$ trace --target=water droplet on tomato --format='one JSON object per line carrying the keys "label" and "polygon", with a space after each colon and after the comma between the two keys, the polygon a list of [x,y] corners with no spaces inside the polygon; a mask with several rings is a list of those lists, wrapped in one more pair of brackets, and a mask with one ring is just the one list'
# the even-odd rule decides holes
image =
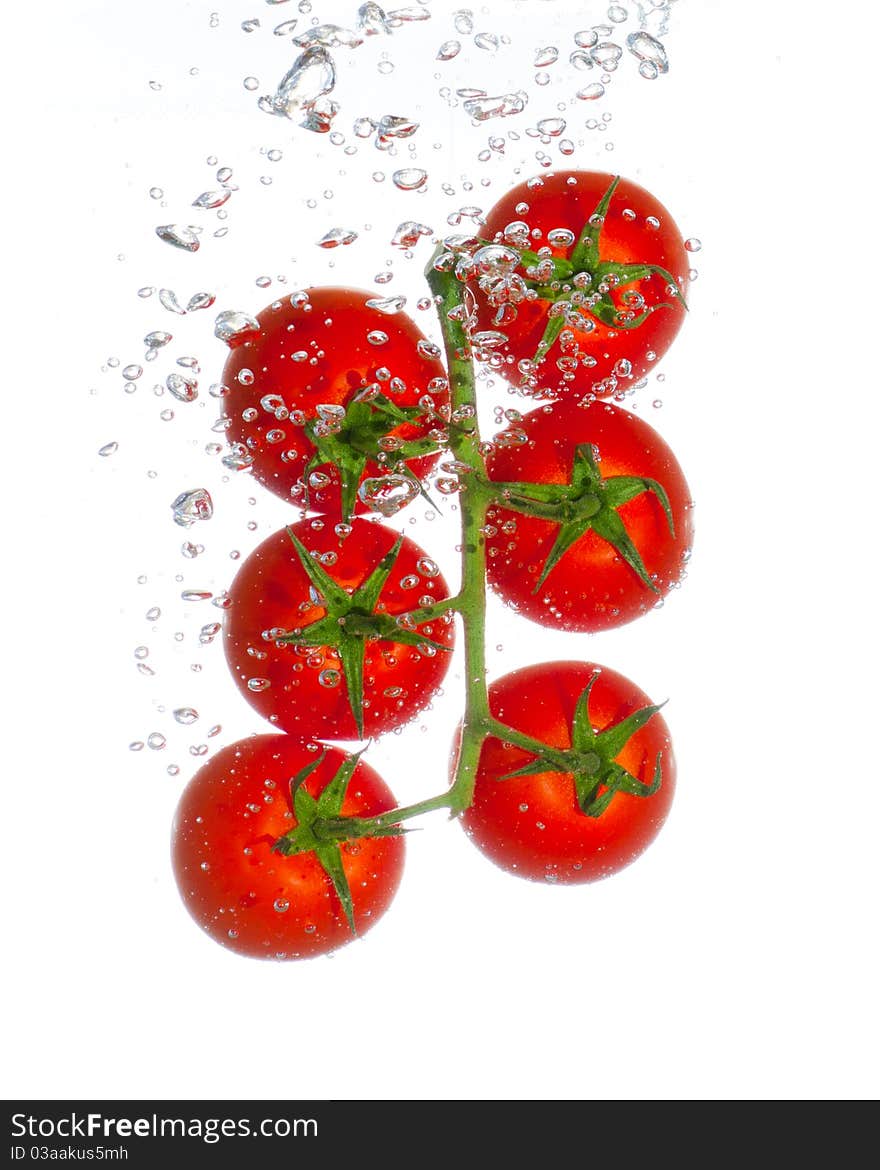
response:
{"label": "water droplet on tomato", "polygon": [[247,680],[247,689],[253,693],[261,693],[267,690],[271,687],[271,680],[264,678],[251,678]]}

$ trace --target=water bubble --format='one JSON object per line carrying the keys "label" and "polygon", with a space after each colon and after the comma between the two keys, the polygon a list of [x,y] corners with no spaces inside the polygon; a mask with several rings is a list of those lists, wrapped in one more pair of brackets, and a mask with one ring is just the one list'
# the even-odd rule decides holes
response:
{"label": "water bubble", "polygon": [[697,252],[701,250],[702,244],[698,238],[690,238],[685,241],[685,248],[690,252]]}
{"label": "water bubble", "polygon": [[328,668],[320,671],[318,678],[319,685],[329,689],[337,688],[340,684],[342,676],[339,670]]}
{"label": "water bubble", "polygon": [[162,288],[159,292],[159,301],[165,309],[179,315],[184,315],[185,311],[180,305],[173,290]]}
{"label": "water bubble", "polygon": [[418,190],[425,186],[428,178],[427,172],[420,168],[404,168],[393,173],[392,180],[397,188],[405,191]]}
{"label": "water bubble", "polygon": [[173,339],[171,334],[164,331],[154,331],[147,334],[144,338],[144,344],[150,349],[158,349],[164,347]]}
{"label": "water bubble", "polygon": [[528,94],[522,90],[493,97],[481,92],[478,96],[471,97],[464,101],[463,106],[464,110],[474,121],[481,122],[492,118],[512,116],[522,112],[528,101]]}
{"label": "water bubble", "polygon": [[186,306],[186,312],[191,312],[209,308],[214,304],[216,299],[213,294],[206,292],[200,292],[193,295],[189,300]]}
{"label": "water bubble", "polygon": [[334,24],[321,24],[294,38],[293,43],[300,47],[308,49],[317,46],[328,48],[356,48],[363,44],[363,37],[352,30]]}
{"label": "water bubble", "polygon": [[367,1],[358,8],[358,21],[357,26],[366,36],[386,34],[390,32],[390,26],[385,13],[379,5],[372,0]]}
{"label": "water bubble", "polygon": [[605,92],[605,88],[603,84],[597,82],[589,85],[576,92],[576,98],[583,100],[595,100],[602,97]]}
{"label": "water bubble", "polygon": [[171,506],[175,523],[183,527],[190,527],[197,521],[209,520],[213,514],[213,503],[209,493],[204,487],[181,493],[176,497]]}
{"label": "water bubble", "polygon": [[561,135],[567,126],[564,118],[556,118],[547,118],[540,120],[537,124],[538,131],[543,135],[554,137]]}
{"label": "water bubble", "polygon": [[406,296],[401,294],[396,296],[385,298],[371,298],[366,301],[366,306],[387,315],[392,315],[402,310],[406,304]]}
{"label": "water bubble", "polygon": [[623,53],[622,47],[610,42],[601,42],[590,50],[590,55],[595,64],[610,72],[616,70]]}
{"label": "water bubble", "polygon": [[321,239],[317,241],[317,245],[325,249],[330,249],[351,244],[359,237],[355,231],[338,228],[334,228],[327,232]]}
{"label": "water bubble", "polygon": [[429,236],[433,233],[431,228],[423,224],[413,221],[404,221],[398,225],[391,243],[395,246],[409,249],[415,246],[422,236]]}
{"label": "water bubble", "polygon": [[164,749],[166,746],[167,741],[165,736],[158,732],[152,732],[147,738],[147,746],[152,750],[158,751]]}
{"label": "water bubble", "polygon": [[182,725],[190,725],[196,722],[199,717],[198,711],[191,707],[182,707],[173,710],[173,716],[176,722]]}
{"label": "water bubble", "polygon": [[204,209],[215,209],[223,206],[230,199],[232,192],[230,189],[220,189],[222,190],[206,191],[199,195],[193,202],[192,206]]}
{"label": "water bubble", "polygon": [[155,233],[160,239],[180,249],[192,252],[196,251],[200,248],[199,229],[193,225],[189,226],[174,224],[156,226]]}
{"label": "water bubble", "polygon": [[115,453],[118,449],[118,442],[114,441],[111,441],[100,448],[98,452],[99,456],[103,457],[107,457]]}
{"label": "water bubble", "polygon": [[363,481],[358,490],[358,496],[362,502],[374,511],[386,517],[391,517],[412,501],[419,493],[419,485],[417,481],[407,476],[396,474],[386,476],[369,478]]}
{"label": "water bubble", "polygon": [[198,396],[198,385],[197,380],[192,374],[180,374],[175,372],[168,375],[166,379],[166,386],[173,397],[182,402],[193,402]]}
{"label": "water bubble", "polygon": [[461,49],[461,43],[457,40],[452,39],[444,42],[439,48],[436,56],[436,60],[445,61],[451,60],[457,56]]}
{"label": "water bubble", "polygon": [[232,310],[224,310],[216,316],[214,327],[214,337],[228,344],[250,334],[259,333],[260,329],[259,321],[245,313]]}
{"label": "water bubble", "polygon": [[559,55],[559,51],[557,47],[553,46],[548,46],[538,50],[535,55],[533,62],[534,68],[545,68],[557,62]]}
{"label": "water bubble", "polygon": [[627,48],[642,63],[653,67],[655,78],[658,74],[668,72],[668,58],[663,44],[644,30],[630,34],[626,39]]}
{"label": "water bubble", "polygon": [[336,83],[336,72],[334,63],[327,50],[319,45],[305,50],[296,60],[291,68],[280,81],[274,95],[260,100],[260,107],[266,112],[291,118],[313,109],[320,98],[332,91]]}

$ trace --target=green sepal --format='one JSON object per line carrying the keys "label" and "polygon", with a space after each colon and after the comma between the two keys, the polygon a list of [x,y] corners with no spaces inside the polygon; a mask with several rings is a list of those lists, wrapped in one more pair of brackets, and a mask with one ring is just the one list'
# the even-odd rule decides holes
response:
{"label": "green sepal", "polygon": [[616,476],[603,479],[591,444],[579,444],[575,450],[569,484],[531,484],[520,482],[496,482],[492,484],[501,505],[530,516],[558,523],[560,527],[533,591],[537,595],[551,572],[571,547],[590,529],[610,543],[648,589],[655,593],[660,593],[649,575],[639,552],[617,512],[621,506],[645,492],[654,494],[663,509],[670,531],[674,537],[674,524],[671,507],[666,491],[658,481],[646,477]]}
{"label": "green sepal", "polygon": [[645,785],[615,761],[629,740],[665,705],[650,705],[638,710],[600,733],[595,730],[589,716],[589,696],[599,674],[594,673],[576,701],[570,730],[572,746],[567,750],[546,745],[541,750],[533,752],[533,759],[519,768],[500,777],[500,781],[547,773],[568,774],[572,776],[579,808],[586,816],[600,817],[618,792],[640,797],[650,797],[658,791],[662,783],[662,753],[658,753],[652,782]]}
{"label": "green sepal", "polygon": [[329,877],[342,906],[348,922],[351,933],[356,936],[357,932],[354,916],[353,901],[342,859],[340,846],[335,843],[318,844],[315,850],[316,857]]}
{"label": "green sepal", "polygon": [[363,738],[364,661],[367,641],[380,639],[397,644],[412,646],[428,645],[438,650],[449,651],[449,647],[413,630],[406,630],[399,625],[399,616],[373,612],[399,554],[404,538],[401,533],[393,545],[382,557],[369,576],[354,593],[350,594],[332,578],[288,526],[287,532],[303,568],[316,592],[320,595],[325,614],[302,628],[283,635],[278,641],[313,647],[327,647],[335,650],[339,657],[345,679],[350,708],[359,738]]}
{"label": "green sepal", "polygon": [[359,487],[368,462],[373,461],[389,474],[396,472],[407,459],[441,450],[440,443],[425,438],[403,442],[399,448],[389,452],[382,450],[380,443],[395,427],[420,421],[425,415],[420,407],[400,407],[381,393],[369,398],[355,399],[346,406],[345,419],[339,429],[325,434],[317,433],[322,420],[316,418],[309,420],[304,429],[315,449],[304,469],[303,477],[308,492],[308,478],[310,473],[329,463],[336,467],[340,476],[342,519],[347,523],[354,515]]}
{"label": "green sepal", "polygon": [[594,271],[600,263],[600,240],[603,224],[613,195],[620,181],[620,176],[615,176],[603,195],[593,212],[584,225],[570,257],[574,271]]}
{"label": "green sepal", "polygon": [[[344,818],[340,816],[348,786],[363,752],[347,756],[333,777],[316,799],[304,788],[304,782],[323,762],[327,754],[325,749],[318,758],[305,767],[291,779],[290,786],[294,814],[297,820],[296,827],[273,843],[273,850],[287,856],[309,852],[313,852],[330,880],[345,914],[352,934],[357,934],[352,898],[341,855],[341,841],[351,839],[351,834],[344,831],[346,823],[356,818]],[[332,835],[333,828],[340,834],[337,838]]]}

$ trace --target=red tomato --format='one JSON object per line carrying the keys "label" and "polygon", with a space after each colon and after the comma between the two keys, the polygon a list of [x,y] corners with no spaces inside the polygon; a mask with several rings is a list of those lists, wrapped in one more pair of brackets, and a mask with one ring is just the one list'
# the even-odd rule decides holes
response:
{"label": "red tomato", "polygon": [[[376,294],[348,288],[319,287],[276,301],[258,314],[259,332],[244,332],[231,339],[232,350],[223,371],[224,411],[233,458],[250,467],[255,479],[281,497],[316,511],[339,512],[342,475],[353,511],[368,512],[371,508],[355,495],[361,481],[403,472],[419,480],[436,462],[436,452],[418,453],[399,464],[400,443],[421,442],[437,447],[424,437],[440,424],[433,413],[445,410],[449,399],[445,370],[437,358],[439,353],[404,312],[389,314],[367,304]],[[314,431],[317,423],[328,460],[321,460]]]}
{"label": "red tomato", "polygon": [[[528,666],[503,677],[489,687],[491,714],[503,723],[563,753],[561,758],[532,774],[509,776],[536,761],[536,754],[489,736],[481,750],[473,802],[460,818],[470,839],[497,865],[521,877],[553,883],[584,883],[609,876],[635,860],[657,835],[669,811],[675,787],[675,763],[667,725],[659,714],[653,713],[617,750],[620,731],[603,741],[602,735],[652,704],[645,694],[628,679],[607,667],[572,661]],[[599,815],[588,815],[580,807],[575,775],[622,783]],[[583,717],[577,719],[578,702],[595,675],[588,697],[587,711],[593,737],[587,735]],[[603,782],[595,794],[600,804],[609,797],[610,786]],[[649,794],[659,775],[659,785],[652,795],[634,795],[626,787]]]}
{"label": "red tomato", "polygon": [[[417,544],[377,522],[355,518],[347,535],[338,536],[333,518],[319,517],[301,521],[270,536],[243,562],[229,590],[230,605],[225,615],[224,646],[227,660],[242,693],[254,709],[280,729],[294,734],[346,740],[377,736],[408,721],[428,704],[440,685],[448,667],[455,633],[451,612],[410,629],[397,618],[449,596],[447,585],[435,564]],[[352,687],[362,692],[362,727],[353,713]],[[308,574],[290,533],[307,552]],[[388,574],[378,590],[376,572]],[[335,591],[339,612],[331,611]],[[327,577],[316,583],[315,574]]]}
{"label": "red tomato", "polygon": [[[239,954],[266,959],[299,959],[330,952],[355,938],[335,885],[314,851],[285,855],[272,847],[298,824],[292,804],[291,779],[321,757],[322,748],[285,735],[261,735],[225,747],[197,772],[181,795],[172,830],[172,866],[179,891],[189,913],[214,940]],[[403,837],[360,837],[340,844],[339,855],[350,895],[357,936],[369,930],[386,911],[399,885],[404,861]],[[347,787],[340,815],[370,817],[395,808],[395,799],[375,771],[359,759]],[[307,792],[317,799],[349,756],[337,749],[327,748],[322,762],[303,783]]]}
{"label": "red tomato", "polygon": [[[590,233],[590,221],[616,177],[605,173],[561,171],[538,176],[513,188],[490,211],[480,238],[532,253],[515,266],[508,257],[478,252],[478,331],[499,331],[508,341],[493,351],[499,373],[534,396],[555,397],[561,395],[604,397],[626,392],[663,356],[683,323],[689,267],[684,241],[669,212],[653,195],[628,179],[619,179],[597,231]],[[554,300],[568,311],[558,335],[537,367],[520,369],[519,362],[533,363],[544,337]],[[578,246],[585,228],[592,248]],[[533,272],[543,257],[546,272]],[[552,274],[550,261],[564,262]]]}
{"label": "red tomato", "polygon": [[[534,411],[499,435],[486,463],[493,481],[521,482],[522,494],[540,493],[529,485],[569,485],[581,475],[581,484],[570,488],[556,521],[498,505],[489,509],[488,579],[494,590],[518,612],[545,626],[588,632],[618,627],[651,610],[682,579],[693,540],[692,503],[688,486],[674,454],[659,434],[638,416],[601,402],[581,408],[570,402],[557,402]],[[595,461],[593,473],[586,468],[591,454]],[[567,543],[548,573],[545,569]]]}

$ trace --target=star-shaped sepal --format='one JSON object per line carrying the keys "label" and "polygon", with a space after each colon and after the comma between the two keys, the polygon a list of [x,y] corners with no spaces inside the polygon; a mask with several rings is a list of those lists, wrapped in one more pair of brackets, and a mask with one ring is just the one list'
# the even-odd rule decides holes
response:
{"label": "star-shaped sepal", "polygon": [[[340,480],[342,520],[349,522],[355,511],[359,490],[368,462],[376,463],[390,474],[395,472],[412,475],[407,465],[408,460],[438,452],[443,445],[432,437],[401,439],[392,432],[403,426],[415,426],[426,421],[426,410],[421,407],[401,407],[380,392],[368,388],[356,395],[344,408],[328,408],[306,423],[305,430],[315,450],[304,468],[303,478],[308,492],[310,477],[324,466],[331,465],[336,468]],[[418,480],[413,476],[423,495],[424,490]]]}
{"label": "star-shaped sepal", "polygon": [[589,716],[589,696],[598,674],[594,674],[579,697],[574,712],[571,729],[571,747],[566,750],[545,745],[528,764],[500,778],[504,780],[549,772],[572,775],[578,804],[583,814],[595,818],[602,815],[618,792],[644,798],[654,795],[662,785],[662,753],[657,754],[652,782],[645,784],[615,761],[632,737],[661,709],[662,705],[649,705],[638,710],[601,732],[595,731]]}
{"label": "star-shaped sepal", "polygon": [[584,328],[584,317],[591,317],[610,329],[629,331],[637,329],[656,311],[673,307],[668,301],[650,305],[638,314],[621,308],[614,301],[612,294],[614,290],[633,285],[655,274],[664,280],[671,296],[687,309],[687,304],[678,281],[669,271],[658,265],[632,263],[626,264],[602,259],[602,229],[612,198],[621,179],[618,175],[613,180],[583,227],[569,258],[544,258],[529,250],[519,253],[526,275],[526,285],[539,299],[551,302],[545,329],[533,360],[538,364],[544,359],[566,327]]}
{"label": "star-shaped sepal", "polygon": [[533,591],[538,593],[550,573],[576,541],[590,529],[611,545],[651,592],[659,593],[646,568],[640,553],[626,529],[618,510],[626,503],[644,492],[653,494],[662,507],[670,532],[674,537],[674,522],[667,493],[659,482],[648,477],[626,476],[602,477],[592,444],[583,444],[576,447],[570,479],[568,484],[551,484],[516,482],[493,482],[499,504],[520,513],[559,523],[559,530]]}
{"label": "star-shaped sepal", "polygon": [[[293,810],[297,823],[294,828],[274,842],[272,849],[285,856],[313,852],[329,878],[338,897],[352,933],[357,934],[352,897],[342,859],[341,846],[345,841],[354,840],[365,835],[358,818],[342,816],[342,808],[349,784],[363,752],[347,756],[334,776],[316,799],[306,790],[305,782],[322,764],[326,755],[325,751],[290,780],[290,791]],[[400,825],[370,829],[369,836],[400,836],[406,831]]]}
{"label": "star-shaped sepal", "polygon": [[325,612],[323,617],[286,633],[278,640],[302,646],[333,648],[339,658],[346,683],[350,708],[360,737],[364,736],[364,663],[367,643],[378,640],[416,647],[428,645],[439,651],[449,652],[448,646],[406,626],[405,615],[376,612],[382,590],[398,557],[404,538],[401,534],[359,588],[351,594],[337,582],[309,552],[289,527],[287,532],[303,568]]}

